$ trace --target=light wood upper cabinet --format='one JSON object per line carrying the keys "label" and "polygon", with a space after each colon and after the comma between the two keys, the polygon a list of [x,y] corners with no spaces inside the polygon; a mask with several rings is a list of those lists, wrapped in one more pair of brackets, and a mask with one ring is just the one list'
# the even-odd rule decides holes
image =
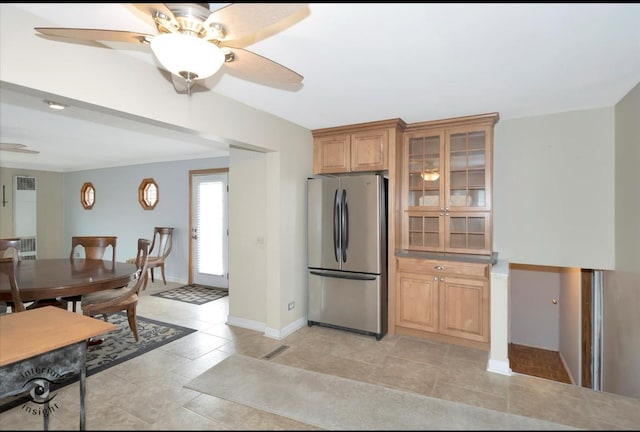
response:
{"label": "light wood upper cabinet", "polygon": [[492,253],[492,165],[493,127],[498,118],[497,113],[446,120],[411,124],[407,126],[403,141],[403,171],[402,176],[403,222],[402,245],[406,249],[440,252],[483,254],[487,255]]}
{"label": "light wood upper cabinet", "polygon": [[380,171],[388,169],[389,137],[388,131],[383,129],[365,132],[357,132],[351,135],[351,171]]}
{"label": "light wood upper cabinet", "polygon": [[351,152],[350,148],[351,136],[348,134],[331,135],[314,138],[314,146],[313,151],[314,157],[313,170],[314,174],[329,173],[340,173],[349,172],[351,167],[350,158]]}
{"label": "light wood upper cabinet", "polygon": [[389,167],[389,150],[390,142],[395,142],[395,136],[398,130],[404,127],[404,122],[399,119],[388,120],[322,129],[312,131],[314,139],[314,151],[313,170],[314,174],[319,174],[376,171],[387,171]]}

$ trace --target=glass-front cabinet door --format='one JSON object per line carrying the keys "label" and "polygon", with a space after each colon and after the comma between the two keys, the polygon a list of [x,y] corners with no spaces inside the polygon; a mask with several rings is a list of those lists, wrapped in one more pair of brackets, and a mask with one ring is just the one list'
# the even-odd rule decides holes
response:
{"label": "glass-front cabinet door", "polygon": [[442,251],[445,245],[444,218],[439,212],[408,212],[407,216],[408,228],[407,232],[408,236],[405,243],[408,249],[432,251]]}
{"label": "glass-front cabinet door", "polygon": [[411,211],[407,215],[406,219],[408,226],[406,242],[407,249],[439,252],[443,251],[456,253],[485,254],[491,254],[491,235],[490,231],[491,221],[489,212],[452,212],[448,213]]}
{"label": "glass-front cabinet door", "polygon": [[431,128],[406,133],[404,137],[404,163],[403,184],[405,205],[403,243],[407,249],[439,252],[482,254],[491,254],[491,159],[492,126],[480,125],[468,125],[459,127]]}
{"label": "glass-front cabinet door", "polygon": [[425,209],[440,209],[444,201],[443,186],[444,177],[441,172],[445,165],[441,158],[444,153],[444,134],[442,130],[430,133],[417,133],[406,136],[405,143],[407,149],[406,156],[407,176],[404,180],[408,182],[408,208],[419,207]]}
{"label": "glass-front cabinet door", "polygon": [[457,253],[484,254],[491,254],[491,214],[488,212],[449,212],[445,217],[445,231],[444,235],[445,245],[445,251]]}
{"label": "glass-front cabinet door", "polygon": [[490,188],[491,160],[488,156],[490,151],[488,137],[489,131],[487,127],[479,127],[475,129],[457,129],[448,130],[446,134],[446,159],[448,163],[447,170],[448,174],[446,187],[447,193],[447,208],[451,210],[455,209],[476,210],[491,210]]}

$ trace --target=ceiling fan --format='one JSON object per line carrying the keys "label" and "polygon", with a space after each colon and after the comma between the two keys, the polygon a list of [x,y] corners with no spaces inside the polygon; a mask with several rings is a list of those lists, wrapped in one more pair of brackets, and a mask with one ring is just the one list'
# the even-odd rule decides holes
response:
{"label": "ceiling fan", "polygon": [[176,91],[190,93],[193,84],[214,74],[223,66],[250,76],[254,76],[279,84],[299,84],[304,79],[301,75],[283,65],[240,47],[248,36],[285,19],[306,8],[306,3],[233,3],[211,12],[208,3],[143,3],[131,5],[152,19],[158,31],[156,35],[129,31],[97,29],[69,28],[35,27],[35,30],[46,36],[95,41],[106,41],[149,44],[156,58],[163,67],[171,73]]}
{"label": "ceiling fan", "polygon": [[23,153],[36,154],[40,153],[39,151],[27,149],[27,146],[23,144],[13,143],[0,143],[0,151],[6,151],[19,153]]}

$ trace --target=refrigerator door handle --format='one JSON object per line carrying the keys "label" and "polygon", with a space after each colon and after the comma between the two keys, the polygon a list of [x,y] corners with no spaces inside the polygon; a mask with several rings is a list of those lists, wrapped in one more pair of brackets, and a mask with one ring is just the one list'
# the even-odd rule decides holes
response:
{"label": "refrigerator door handle", "polygon": [[376,276],[372,275],[360,274],[343,274],[331,273],[316,271],[311,270],[310,274],[323,277],[337,278],[341,279],[362,280],[376,280]]}
{"label": "refrigerator door handle", "polygon": [[337,188],[334,194],[333,222],[333,233],[334,251],[334,255],[337,263],[340,261],[340,246],[339,242],[340,234],[340,210],[338,190]]}
{"label": "refrigerator door handle", "polygon": [[349,235],[348,230],[348,212],[347,197],[346,190],[343,189],[342,198],[342,216],[341,220],[342,234],[341,238],[342,254],[342,262],[345,263],[347,262],[347,258],[348,240]]}

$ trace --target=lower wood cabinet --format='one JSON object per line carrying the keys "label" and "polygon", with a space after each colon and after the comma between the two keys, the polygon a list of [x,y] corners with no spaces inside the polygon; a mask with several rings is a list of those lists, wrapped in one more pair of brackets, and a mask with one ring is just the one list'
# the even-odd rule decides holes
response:
{"label": "lower wood cabinet", "polygon": [[397,308],[396,315],[397,325],[424,331],[437,332],[439,327],[439,288],[438,277],[434,275],[416,273],[408,271],[397,272],[397,278],[396,289],[397,293],[396,302]]}
{"label": "lower wood cabinet", "polygon": [[489,343],[489,324],[490,320],[489,299],[489,281],[490,265],[486,264],[398,257],[396,279],[396,328],[405,328],[454,338],[466,340],[484,343]]}

